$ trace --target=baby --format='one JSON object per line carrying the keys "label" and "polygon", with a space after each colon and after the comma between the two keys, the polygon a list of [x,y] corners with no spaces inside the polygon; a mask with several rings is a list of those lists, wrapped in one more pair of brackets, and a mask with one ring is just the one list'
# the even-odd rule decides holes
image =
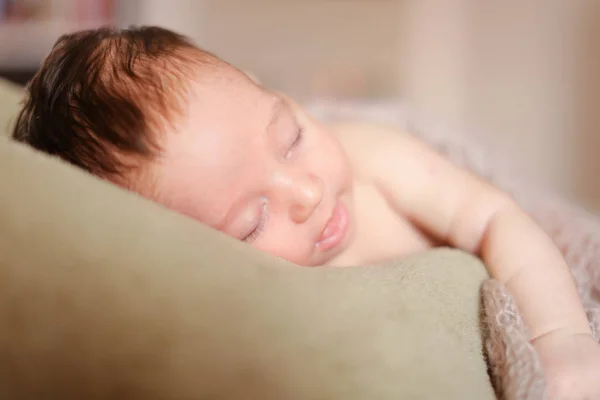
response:
{"label": "baby", "polygon": [[242,72],[173,32],[152,26],[125,30],[103,29],[75,33],[61,37],[28,87],[28,95],[12,137],[59,158],[262,250],[304,266],[334,265],[339,266],[359,265],[389,259],[446,244],[481,256],[491,276],[506,284],[516,300],[544,367],[555,398],[600,398],[600,347],[592,338],[590,328],[568,268],[559,250],[537,225],[506,194],[486,182],[457,167],[408,134],[379,128],[350,125],[326,126],[306,115],[294,101],[257,85]]}

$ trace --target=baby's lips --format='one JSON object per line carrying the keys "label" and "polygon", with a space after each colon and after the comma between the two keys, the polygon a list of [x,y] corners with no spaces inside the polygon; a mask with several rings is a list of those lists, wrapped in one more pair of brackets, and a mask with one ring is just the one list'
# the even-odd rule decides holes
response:
{"label": "baby's lips", "polygon": [[328,222],[319,239],[319,241],[321,241],[325,240],[331,236],[335,232],[337,228],[337,224],[333,217],[332,216]]}
{"label": "baby's lips", "polygon": [[343,239],[347,230],[348,218],[347,211],[344,204],[340,199],[333,210],[331,218],[328,221],[324,229],[320,238],[316,244],[323,250],[328,250],[338,245]]}

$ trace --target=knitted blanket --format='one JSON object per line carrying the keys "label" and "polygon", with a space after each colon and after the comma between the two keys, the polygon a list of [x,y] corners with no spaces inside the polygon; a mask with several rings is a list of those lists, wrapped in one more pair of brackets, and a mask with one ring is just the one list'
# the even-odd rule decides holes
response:
{"label": "knitted blanket", "polygon": [[[571,269],[596,339],[600,339],[600,221],[576,206],[526,182],[520,181],[515,172],[511,173],[510,166],[489,148],[479,142],[473,137],[449,131],[425,122],[400,104],[381,103],[327,104],[309,104],[309,110],[319,118],[330,121],[357,119],[395,126],[421,138],[457,164],[467,168],[511,194],[514,198],[552,238],[563,253]],[[512,400],[534,400],[543,398],[546,385],[538,357],[528,339],[528,334],[513,300],[503,285],[490,278],[482,286],[482,316],[483,330],[491,377],[499,399]]]}

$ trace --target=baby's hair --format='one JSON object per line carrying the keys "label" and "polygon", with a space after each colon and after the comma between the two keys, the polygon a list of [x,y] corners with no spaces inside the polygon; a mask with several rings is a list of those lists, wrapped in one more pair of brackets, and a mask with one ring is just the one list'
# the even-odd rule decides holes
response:
{"label": "baby's hair", "polygon": [[159,133],[165,124],[174,123],[174,114],[181,111],[186,86],[198,65],[215,65],[218,58],[197,48],[186,37],[165,29],[154,27],[123,29],[104,27],[99,29],[83,31],[66,35],[59,38],[37,73],[28,85],[27,94],[12,135],[14,139],[41,151],[58,157],[95,175],[118,179],[141,166],[143,160],[153,159],[159,152]]}

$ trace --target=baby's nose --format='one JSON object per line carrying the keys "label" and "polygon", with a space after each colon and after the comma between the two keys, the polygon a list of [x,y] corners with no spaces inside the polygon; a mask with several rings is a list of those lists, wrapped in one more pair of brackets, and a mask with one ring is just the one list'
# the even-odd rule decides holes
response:
{"label": "baby's nose", "polygon": [[294,222],[299,224],[305,222],[310,216],[322,200],[324,183],[319,177],[311,174],[304,177],[295,179],[295,183],[292,187],[292,203],[290,207],[290,217]]}

